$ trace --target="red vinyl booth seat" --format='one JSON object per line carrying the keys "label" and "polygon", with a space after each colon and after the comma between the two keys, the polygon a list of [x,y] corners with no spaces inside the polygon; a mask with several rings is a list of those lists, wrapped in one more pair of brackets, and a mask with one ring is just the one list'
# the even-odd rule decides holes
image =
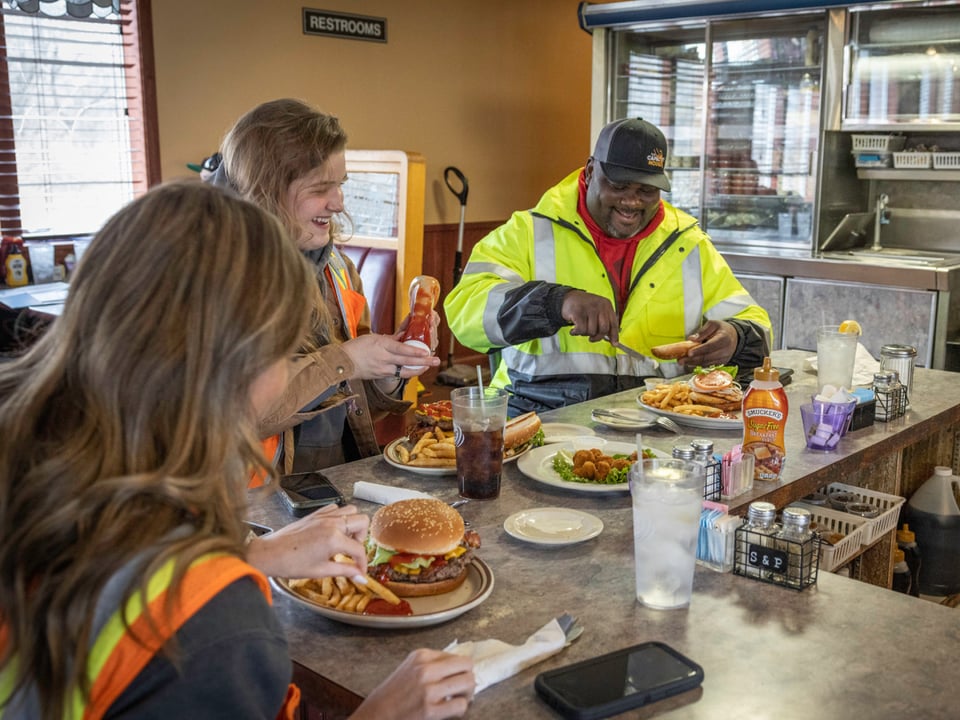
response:
{"label": "red vinyl booth seat", "polygon": [[396,250],[353,246],[348,243],[337,247],[353,261],[360,275],[363,285],[363,289],[370,311],[372,332],[380,334],[393,334],[395,325],[395,299],[396,295],[397,255]]}

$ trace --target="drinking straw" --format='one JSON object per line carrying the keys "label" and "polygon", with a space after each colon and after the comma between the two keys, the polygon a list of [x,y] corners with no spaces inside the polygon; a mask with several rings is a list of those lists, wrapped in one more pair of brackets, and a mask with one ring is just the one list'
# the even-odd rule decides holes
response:
{"label": "drinking straw", "polygon": [[482,372],[481,365],[477,363],[476,367],[480,401],[481,408],[485,413],[485,406],[484,389],[482,379]]}

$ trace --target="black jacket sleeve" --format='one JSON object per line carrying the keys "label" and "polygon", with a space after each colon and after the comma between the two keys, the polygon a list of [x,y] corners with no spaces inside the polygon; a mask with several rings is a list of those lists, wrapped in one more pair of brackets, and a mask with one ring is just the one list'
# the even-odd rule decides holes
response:
{"label": "black jacket sleeve", "polygon": [[738,345],[729,363],[738,367],[738,379],[742,382],[745,377],[748,383],[752,378],[752,370],[763,365],[763,358],[771,353],[761,328],[751,321],[733,318],[725,320],[736,328],[738,336]]}
{"label": "black jacket sleeve", "polygon": [[508,345],[516,345],[531,340],[553,335],[562,327],[572,324],[563,319],[561,313],[564,297],[573,287],[539,281],[530,281],[506,293],[498,313],[498,321]]}

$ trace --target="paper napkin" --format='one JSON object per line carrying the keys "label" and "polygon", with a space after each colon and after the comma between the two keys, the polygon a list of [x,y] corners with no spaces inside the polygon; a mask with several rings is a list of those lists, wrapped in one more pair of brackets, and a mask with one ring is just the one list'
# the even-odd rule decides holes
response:
{"label": "paper napkin", "polygon": [[360,499],[385,505],[401,500],[415,498],[428,498],[433,496],[420,491],[404,488],[384,485],[363,481],[359,481],[354,484],[353,499]]}
{"label": "paper napkin", "polygon": [[468,657],[474,659],[474,672],[476,680],[476,692],[512,676],[524,669],[540,662],[562,650],[568,639],[556,617],[528,638],[522,646],[511,645],[495,639],[460,643],[456,640],[445,648],[446,652]]}

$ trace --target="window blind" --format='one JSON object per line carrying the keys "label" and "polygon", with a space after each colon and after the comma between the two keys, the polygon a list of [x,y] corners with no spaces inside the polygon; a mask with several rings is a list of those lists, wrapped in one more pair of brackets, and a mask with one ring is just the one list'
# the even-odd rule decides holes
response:
{"label": "window blind", "polygon": [[0,228],[4,234],[36,238],[81,235],[96,232],[116,210],[146,190],[149,183],[147,139],[137,5],[134,0],[113,0],[113,4],[3,0],[0,30],[2,53],[0,60]]}

